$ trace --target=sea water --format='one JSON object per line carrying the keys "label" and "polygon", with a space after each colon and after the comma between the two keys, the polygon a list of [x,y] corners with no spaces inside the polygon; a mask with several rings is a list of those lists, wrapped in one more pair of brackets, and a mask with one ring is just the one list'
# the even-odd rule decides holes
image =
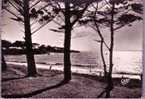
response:
{"label": "sea water", "polygon": [[[127,73],[129,77],[131,77],[135,76],[131,74],[141,74],[143,69],[142,60],[142,51],[114,51],[113,56],[113,76],[116,77],[122,77],[123,74],[120,73]],[[71,56],[72,70],[74,72],[89,74],[99,74],[103,72],[103,67],[101,59],[99,53],[89,52],[81,52],[79,53],[71,53]],[[63,53],[50,53],[49,55],[47,54],[35,55],[35,59],[37,66],[37,67],[42,68],[50,68],[51,65],[51,69],[63,70]],[[26,59],[25,55],[8,55],[5,57],[7,62],[16,63],[20,65],[21,64],[25,64],[26,66]],[[106,51],[105,53],[105,59],[108,66],[109,66],[109,62],[108,55],[109,55]]]}

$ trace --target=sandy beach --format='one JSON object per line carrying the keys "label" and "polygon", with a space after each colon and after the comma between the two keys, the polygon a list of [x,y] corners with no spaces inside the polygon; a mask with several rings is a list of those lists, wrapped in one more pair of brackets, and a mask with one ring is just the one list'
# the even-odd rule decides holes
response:
{"label": "sandy beach", "polygon": [[[68,84],[62,85],[60,83],[63,79],[63,75],[62,71],[56,70],[52,70],[44,69],[40,68],[37,70],[39,74],[38,76],[33,78],[27,77],[25,77],[26,73],[26,67],[24,66],[16,65],[12,64],[8,64],[8,68],[7,71],[3,72],[2,73],[2,97],[9,98],[26,98],[30,97],[35,98],[96,98],[104,89],[106,84],[103,82],[102,77],[92,75],[84,74],[73,73],[72,75],[72,79]],[[116,98],[114,97],[121,98],[140,98],[141,96],[141,81],[136,79],[130,79],[129,83],[125,84],[127,85],[122,85],[121,83],[121,79],[119,78],[114,78],[114,84],[115,86],[111,94],[111,97]]]}

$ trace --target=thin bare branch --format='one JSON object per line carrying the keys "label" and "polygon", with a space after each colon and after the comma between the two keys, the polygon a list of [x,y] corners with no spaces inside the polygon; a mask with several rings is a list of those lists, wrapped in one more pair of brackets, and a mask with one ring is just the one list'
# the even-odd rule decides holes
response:
{"label": "thin bare branch", "polygon": [[50,5],[52,3],[48,3],[48,4],[44,6],[37,10],[40,11],[44,9]]}
{"label": "thin bare branch", "polygon": [[111,8],[111,7],[110,3],[106,0],[105,0],[106,4]]}
{"label": "thin bare branch", "polygon": [[65,21],[63,17],[62,16],[58,14],[58,15],[62,21]]}
{"label": "thin bare branch", "polygon": [[[106,42],[103,40],[103,42],[108,50],[110,49]],[[93,26],[89,25],[93,30],[97,31],[97,29]],[[101,33],[101,35],[102,35],[102,34]]]}
{"label": "thin bare branch", "polygon": [[60,26],[62,26],[60,23],[54,20],[52,20],[53,22]]}
{"label": "thin bare branch", "polygon": [[35,20],[35,21],[31,23],[31,26],[37,23],[38,21],[39,20]]}
{"label": "thin bare branch", "polygon": [[32,8],[41,2],[41,0],[38,1],[34,4],[31,6],[30,5],[30,10]]}
{"label": "thin bare branch", "polygon": [[[19,9],[23,7],[22,3],[23,5],[23,1],[19,0],[14,0],[12,1],[16,4],[14,5],[18,5],[17,6]],[[18,7],[18,6],[19,6],[20,7]]]}
{"label": "thin bare branch", "polygon": [[24,14],[20,11],[20,8],[18,8],[9,0],[8,0],[9,4],[17,11],[22,15]]}
{"label": "thin bare branch", "polygon": [[125,26],[126,25],[121,25],[115,28],[114,27],[114,31],[115,31]]}
{"label": "thin bare branch", "polygon": [[49,21],[47,22],[46,23],[42,25],[31,33],[31,35],[33,35],[42,28],[49,23]]}
{"label": "thin bare branch", "polygon": [[74,21],[71,23],[71,26],[73,26],[83,15],[86,9],[88,8],[89,4],[87,3],[84,8]]}
{"label": "thin bare branch", "polygon": [[[62,9],[59,3],[54,0],[54,1],[57,5],[59,8],[60,9]],[[63,14],[66,13],[62,10],[61,10]]]}
{"label": "thin bare branch", "polygon": [[[19,17],[14,13],[6,8],[5,9],[5,10],[14,16],[19,19]],[[22,19],[21,22],[24,22]]]}
{"label": "thin bare branch", "polygon": [[[58,15],[59,19],[60,17],[62,21],[63,20],[64,22],[64,20],[61,15],[58,14],[57,13],[53,19],[57,17]],[[54,20],[52,20],[53,22],[60,26],[62,25],[58,22]],[[46,11],[45,11],[48,15],[50,13]]]}
{"label": "thin bare branch", "polygon": [[19,9],[9,0],[8,0],[9,4],[19,12]]}

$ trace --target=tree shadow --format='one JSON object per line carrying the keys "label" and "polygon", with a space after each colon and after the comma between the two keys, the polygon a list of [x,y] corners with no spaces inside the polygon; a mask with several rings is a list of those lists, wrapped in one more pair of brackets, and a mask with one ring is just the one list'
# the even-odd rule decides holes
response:
{"label": "tree shadow", "polygon": [[[25,78],[30,77],[32,76],[24,75],[26,76],[18,77],[6,78],[2,78],[2,82],[4,82],[13,80],[24,79]],[[44,75],[38,74],[34,76],[31,77],[43,76]]]}
{"label": "tree shadow", "polygon": [[96,97],[98,98],[102,98],[102,97],[106,92],[106,90],[104,90]]}
{"label": "tree shadow", "polygon": [[[8,78],[2,78],[2,82],[5,82],[13,80],[23,79],[28,77],[30,76],[26,75],[22,77],[18,77]],[[49,76],[37,73],[38,74],[33,77],[53,77],[59,74],[60,74],[60,73]]]}
{"label": "tree shadow", "polygon": [[20,77],[8,78],[2,78],[2,82],[5,82],[13,80],[22,79],[26,78],[28,76],[22,76],[24,77]]}
{"label": "tree shadow", "polygon": [[48,75],[39,74],[40,77],[52,77],[62,74],[60,73],[56,74]]}
{"label": "tree shadow", "polygon": [[56,88],[66,84],[67,82],[66,83],[63,79],[62,81],[58,83],[55,85],[47,87],[43,89],[38,90],[30,92],[31,93],[20,94],[6,95],[2,95],[3,98],[24,98],[33,97],[31,96],[36,95],[48,90]]}

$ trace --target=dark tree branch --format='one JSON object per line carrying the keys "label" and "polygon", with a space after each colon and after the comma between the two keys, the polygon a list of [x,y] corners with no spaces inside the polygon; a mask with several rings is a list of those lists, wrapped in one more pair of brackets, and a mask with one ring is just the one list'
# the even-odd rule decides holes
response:
{"label": "dark tree branch", "polygon": [[38,21],[39,20],[35,20],[35,21],[31,23],[31,26],[36,24]]}
{"label": "dark tree branch", "polygon": [[49,20],[38,28],[31,33],[32,35],[36,33],[38,31],[45,26],[56,17],[57,16],[54,17],[50,20]]}
{"label": "dark tree branch", "polygon": [[40,11],[44,9],[50,5],[51,5],[50,1],[49,3],[37,10],[38,11]]}
{"label": "dark tree branch", "polygon": [[71,24],[71,26],[75,26],[74,25],[82,16],[88,7],[89,5],[89,3],[87,3],[84,8],[77,17]]}
{"label": "dark tree branch", "polygon": [[104,0],[109,7],[111,8],[111,7],[110,3],[106,0]]}
{"label": "dark tree branch", "polygon": [[9,0],[8,0],[9,4],[17,11],[22,15],[24,14],[20,11],[20,8],[18,8]]}
{"label": "dark tree branch", "polygon": [[30,5],[30,10],[32,8],[41,2],[41,0],[38,1],[34,4],[31,6]]}
{"label": "dark tree branch", "polygon": [[[106,42],[103,40],[103,42],[108,50],[110,50],[110,49]],[[98,30],[93,26],[89,26],[96,31]],[[102,34],[101,33],[101,35],[102,35]]]}
{"label": "dark tree branch", "polygon": [[31,35],[33,35],[42,28],[47,25],[50,21],[47,21],[46,23],[42,25],[31,33]]}
{"label": "dark tree branch", "polygon": [[[5,9],[5,10],[14,16],[18,19],[20,18],[14,13],[6,8]],[[20,21],[24,23],[24,21],[22,20]]]}
{"label": "dark tree branch", "polygon": [[54,1],[57,5],[59,8],[60,10],[61,8],[61,12],[64,14],[65,14],[65,10],[64,12],[63,10],[58,2],[54,0]]}
{"label": "dark tree branch", "polygon": [[60,23],[54,20],[53,21],[53,22],[60,26],[62,26]]}

